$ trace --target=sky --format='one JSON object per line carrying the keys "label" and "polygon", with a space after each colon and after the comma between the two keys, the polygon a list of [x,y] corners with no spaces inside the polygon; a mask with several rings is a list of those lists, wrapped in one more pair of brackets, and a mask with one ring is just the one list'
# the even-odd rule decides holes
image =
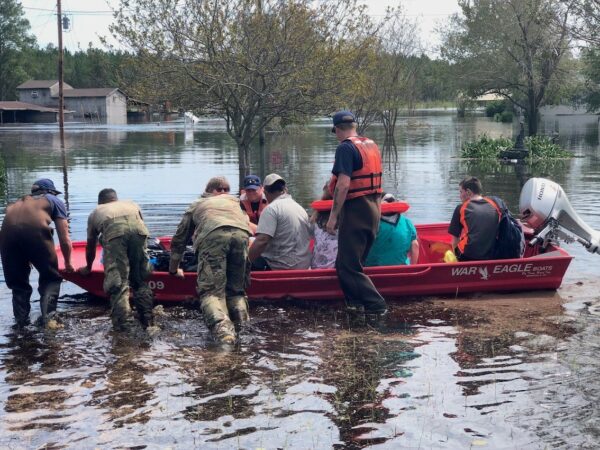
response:
{"label": "sky", "polygon": [[[119,4],[119,0],[62,0],[62,10],[69,18],[72,26],[70,30],[65,32],[63,36],[63,44],[65,48],[74,51],[87,48],[90,42],[95,47],[103,47],[100,41],[101,36],[107,37],[109,42],[117,44],[110,34],[108,28],[113,19],[111,10]],[[439,40],[435,30],[437,25],[459,10],[457,0],[365,0],[361,1],[369,6],[369,12],[374,18],[383,16],[387,6],[394,6],[402,5],[408,17],[418,22],[422,39],[428,54],[435,56]],[[25,14],[31,25],[31,31],[37,39],[39,45],[45,46],[49,43],[57,44],[56,0],[21,0]]]}

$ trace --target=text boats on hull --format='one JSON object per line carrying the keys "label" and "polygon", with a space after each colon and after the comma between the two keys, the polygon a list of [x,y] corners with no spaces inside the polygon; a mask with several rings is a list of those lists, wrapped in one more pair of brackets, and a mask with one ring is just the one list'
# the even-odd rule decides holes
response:
{"label": "text boats on hull", "polygon": [[[546,290],[556,290],[561,284],[572,257],[563,249],[551,243],[543,251],[540,245],[528,246],[522,258],[451,263],[442,262],[445,252],[450,249],[451,236],[447,234],[448,223],[416,225],[420,248],[419,263],[412,265],[369,267],[364,269],[381,294],[389,300],[412,296],[451,294],[456,295],[475,292],[496,292]],[[314,269],[310,270],[280,270],[251,272],[251,283],[247,291],[250,300],[285,300],[290,298],[319,301],[343,300],[343,295],[334,269]],[[148,281],[157,301],[182,301],[196,296],[196,272],[186,272],[183,280],[163,272],[154,271]],[[102,265],[98,257],[93,266],[91,276],[83,277],[76,273],[62,273],[65,279],[77,285],[94,296],[105,297],[102,287],[104,277]],[[85,266],[85,242],[75,242],[73,246],[72,262],[75,267]],[[169,249],[170,238],[160,238],[162,244]]]}

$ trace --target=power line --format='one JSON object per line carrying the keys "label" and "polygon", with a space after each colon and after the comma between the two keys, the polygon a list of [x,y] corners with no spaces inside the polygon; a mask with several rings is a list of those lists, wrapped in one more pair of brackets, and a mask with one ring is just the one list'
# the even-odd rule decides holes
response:
{"label": "power line", "polygon": [[[75,10],[63,10],[64,15],[65,14],[90,15],[112,15],[113,11],[109,10],[103,11],[99,10],[97,11]],[[31,7],[27,7],[23,6],[22,8],[28,10],[48,12],[54,13],[56,9],[51,9]]]}

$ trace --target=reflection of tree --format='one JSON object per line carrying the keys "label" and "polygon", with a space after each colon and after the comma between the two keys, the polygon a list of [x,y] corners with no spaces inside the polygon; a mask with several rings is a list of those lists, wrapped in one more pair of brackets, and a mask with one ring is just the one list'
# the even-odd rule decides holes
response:
{"label": "reflection of tree", "polygon": [[104,389],[93,391],[91,405],[105,408],[107,414],[115,427],[121,427],[126,424],[137,423],[146,423],[150,418],[151,408],[143,409],[155,397],[154,386],[149,385],[146,379],[150,367],[144,363],[143,356],[145,344],[141,344],[129,337],[116,335],[113,337],[111,352],[114,359],[106,364]]}
{"label": "reflection of tree", "polygon": [[571,160],[559,159],[535,160],[530,164],[524,161],[516,163],[508,163],[495,159],[487,159],[483,160],[460,160],[459,165],[459,172],[475,176],[481,180],[486,194],[500,196],[506,201],[512,211],[518,211],[518,201],[522,187],[529,178],[534,177],[548,178],[560,184],[565,183],[571,166]]}
{"label": "reflection of tree", "polygon": [[[38,334],[27,330],[22,333],[8,335],[8,342],[1,346],[9,350],[0,353],[3,357],[3,363],[6,373],[5,382],[16,387],[25,386],[54,385],[50,388],[45,388],[36,393],[34,388],[25,393],[15,393],[8,395],[4,408],[6,412],[20,414],[31,411],[60,411],[66,409],[65,402],[72,396],[63,389],[62,380],[58,379],[54,380],[44,378],[47,373],[54,373],[63,363],[61,356],[61,346],[54,336]],[[42,426],[51,429],[60,429],[64,428],[64,423],[46,423]],[[26,428],[31,428],[34,418],[29,417],[28,421],[14,427],[13,429]]]}
{"label": "reflection of tree", "polygon": [[[387,440],[382,438],[360,440],[360,444],[356,444],[356,438],[370,429],[368,425],[361,427],[362,424],[385,422],[389,415],[382,403],[390,394],[387,390],[383,391],[379,389],[382,380],[387,378],[408,376],[409,371],[402,367],[407,361],[418,356],[414,351],[414,346],[404,341],[405,337],[397,335],[365,334],[363,329],[354,334],[338,336],[333,343],[331,352],[324,360],[328,361],[324,378],[326,383],[336,387],[336,393],[332,395],[331,401],[338,413],[331,418],[338,424],[341,440],[351,448],[361,448],[366,445],[379,443]],[[409,329],[404,329],[404,334]]]}
{"label": "reflection of tree", "polygon": [[[217,351],[205,354],[202,365],[197,365],[197,360],[188,359],[180,362],[180,370],[194,389],[185,393],[185,397],[190,397],[195,400],[194,404],[186,407],[183,412],[184,417],[190,421],[214,421],[223,416],[228,415],[238,419],[255,416],[254,409],[250,397],[242,392],[244,387],[251,384],[251,377],[244,368],[247,362],[243,356],[237,353],[221,352]],[[231,389],[239,391],[239,395],[230,395]]]}

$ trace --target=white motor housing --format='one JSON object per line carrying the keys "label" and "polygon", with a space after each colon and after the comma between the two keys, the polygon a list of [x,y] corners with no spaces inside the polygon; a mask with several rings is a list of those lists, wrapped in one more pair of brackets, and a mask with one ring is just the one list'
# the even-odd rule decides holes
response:
{"label": "white motor housing", "polygon": [[[549,237],[560,237],[569,242],[575,240],[581,243],[591,252],[600,253],[600,232],[593,230],[582,220],[574,210],[561,186],[551,180],[540,178],[531,178],[525,183],[520,194],[519,207],[522,219],[526,224],[533,228],[540,238],[545,240]],[[569,238],[558,228],[563,228],[576,236],[576,238]]]}

